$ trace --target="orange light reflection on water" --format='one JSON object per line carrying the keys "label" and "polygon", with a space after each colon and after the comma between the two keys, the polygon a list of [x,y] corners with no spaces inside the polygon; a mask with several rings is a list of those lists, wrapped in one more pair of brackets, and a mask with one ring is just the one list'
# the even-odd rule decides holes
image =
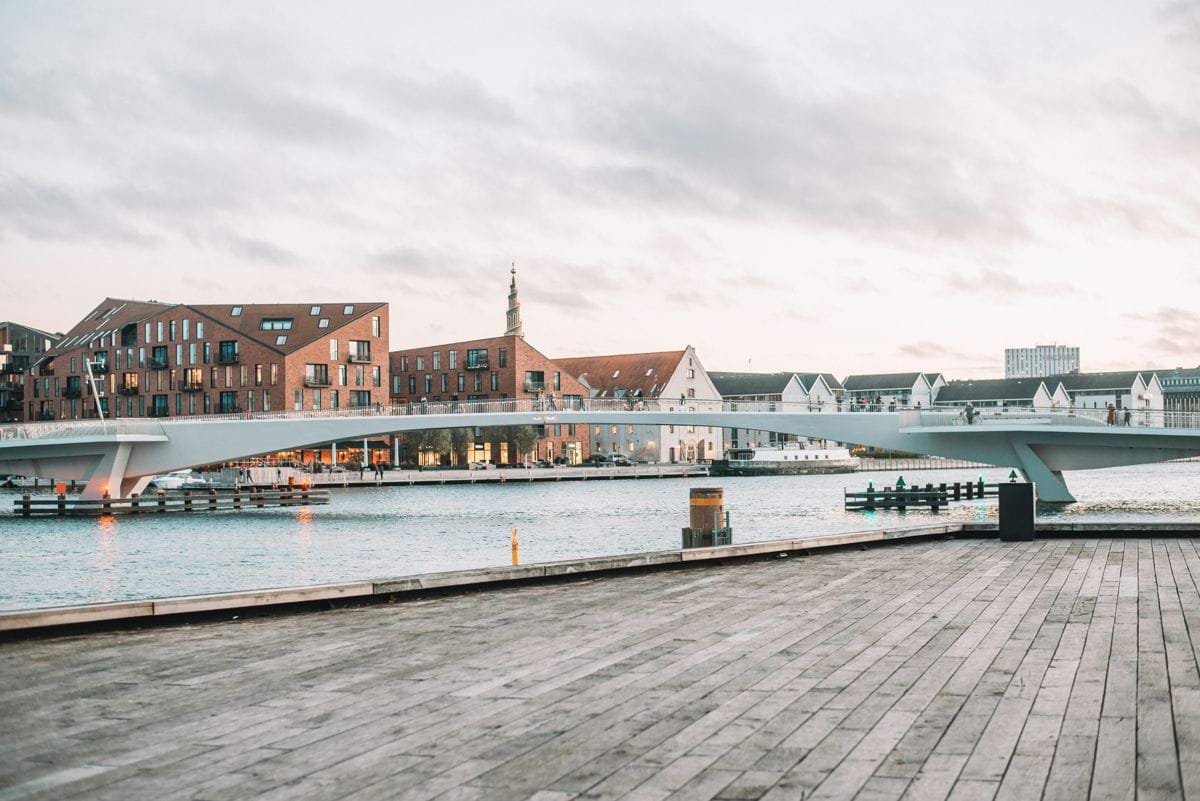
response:
{"label": "orange light reflection on water", "polygon": [[119,552],[117,534],[118,523],[114,515],[104,515],[97,519],[98,538],[97,542],[96,565],[97,573],[100,578],[97,589],[99,597],[94,600],[101,601],[112,601],[117,585],[116,576],[117,572],[116,567],[120,556]]}

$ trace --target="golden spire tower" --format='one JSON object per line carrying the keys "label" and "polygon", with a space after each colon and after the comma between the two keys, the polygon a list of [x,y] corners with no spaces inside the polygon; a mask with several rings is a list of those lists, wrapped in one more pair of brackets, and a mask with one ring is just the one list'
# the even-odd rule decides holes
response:
{"label": "golden spire tower", "polygon": [[511,278],[506,321],[507,325],[506,336],[514,335],[524,337],[523,326],[520,315],[520,305],[516,280],[515,262],[513,262],[511,270]]}

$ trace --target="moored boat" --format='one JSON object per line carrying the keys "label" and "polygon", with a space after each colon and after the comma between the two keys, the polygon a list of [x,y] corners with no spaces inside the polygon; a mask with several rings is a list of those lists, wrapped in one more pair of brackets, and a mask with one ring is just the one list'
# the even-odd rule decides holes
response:
{"label": "moored boat", "polygon": [[786,443],[781,445],[735,448],[726,450],[724,459],[712,461],[711,475],[741,476],[843,473],[854,472],[858,467],[858,459],[852,456],[847,448],[819,448],[805,447],[798,443]]}

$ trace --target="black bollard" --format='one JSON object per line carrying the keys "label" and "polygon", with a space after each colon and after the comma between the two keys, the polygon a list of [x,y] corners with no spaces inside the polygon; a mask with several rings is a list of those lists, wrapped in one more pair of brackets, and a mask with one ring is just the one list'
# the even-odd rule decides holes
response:
{"label": "black bollard", "polygon": [[1031,483],[1011,483],[998,484],[999,506],[999,533],[1001,541],[1031,541],[1035,539],[1035,485]]}

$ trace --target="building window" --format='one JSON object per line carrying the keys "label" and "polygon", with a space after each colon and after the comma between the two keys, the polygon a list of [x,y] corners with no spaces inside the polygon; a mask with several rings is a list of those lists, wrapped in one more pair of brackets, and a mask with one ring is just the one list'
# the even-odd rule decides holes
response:
{"label": "building window", "polygon": [[417,391],[416,378],[413,374],[408,377],[408,391],[409,395],[415,395]]}
{"label": "building window", "polygon": [[178,367],[184,364],[183,356],[183,348],[182,344],[177,344],[175,351],[175,363]]}
{"label": "building window", "polygon": [[348,374],[347,367],[344,363],[338,366],[339,381],[339,385],[343,387],[347,386],[348,382]]}
{"label": "building window", "polygon": [[156,342],[161,343],[164,341],[164,325],[162,321],[156,321]]}
{"label": "building window", "polygon": [[491,374],[491,391],[499,391],[499,376],[498,372],[494,371]]}
{"label": "building window", "polygon": [[424,391],[427,395],[432,392],[433,386],[432,376],[429,374],[424,375]]}
{"label": "building window", "polygon": [[262,390],[262,411],[267,412],[271,411],[270,400],[270,393],[266,390]]}
{"label": "building window", "polygon": [[374,387],[381,387],[382,383],[381,370],[380,366],[373,366],[372,371],[372,383]]}
{"label": "building window", "polygon": [[364,385],[365,372],[364,371],[364,365],[360,364],[355,366],[355,385],[360,387]]}
{"label": "building window", "polygon": [[409,361],[408,356],[405,355],[400,357],[400,361],[399,368],[400,372],[408,372],[409,367],[408,366]]}
{"label": "building window", "polygon": [[508,361],[507,357],[508,355],[508,349],[503,347],[499,349],[498,361],[500,368],[506,368]]}
{"label": "building window", "polygon": [[335,362],[339,360],[339,348],[337,338],[329,339],[329,360]]}
{"label": "building window", "polygon": [[302,410],[303,406],[303,392],[300,388],[293,391],[293,400],[294,410]]}
{"label": "building window", "polygon": [[195,328],[196,340],[204,340],[204,325],[203,321],[197,321]]}
{"label": "building window", "polygon": [[400,376],[393,374],[391,384],[391,391],[393,395],[399,395],[401,391]]}
{"label": "building window", "polygon": [[457,373],[457,391],[461,392],[465,391],[465,374],[461,373]]}
{"label": "building window", "polygon": [[328,318],[320,318],[318,322],[318,328],[323,329],[327,329],[329,326],[329,322],[330,322]]}
{"label": "building window", "polygon": [[350,390],[350,406],[353,408],[362,408],[370,406],[371,402],[370,397],[370,392],[366,390]]}
{"label": "building window", "polygon": [[241,317],[243,310],[243,306],[234,306],[231,310],[231,317]]}
{"label": "building window", "polygon": [[432,370],[441,370],[441,356],[440,351],[434,351],[432,354]]}
{"label": "building window", "polygon": [[182,339],[186,342],[190,340],[190,321],[185,317],[182,321]]}
{"label": "building window", "polygon": [[453,370],[457,369],[457,351],[453,349],[449,350],[448,363],[448,369]]}
{"label": "building window", "polygon": [[473,390],[476,392],[482,391],[482,374],[477,372],[473,374]]}
{"label": "building window", "polygon": [[468,349],[466,356],[466,369],[472,370],[475,369],[486,369],[489,365],[488,353],[487,349]]}
{"label": "building window", "polygon": [[415,368],[417,371],[421,371],[425,369],[425,361],[423,355],[418,355],[415,360]]}
{"label": "building window", "polygon": [[197,345],[194,341],[189,344],[189,364],[195,365],[197,361]]}
{"label": "building window", "polygon": [[278,375],[278,364],[271,364],[270,369],[270,383],[273,387],[277,385]]}
{"label": "building window", "polygon": [[173,343],[176,339],[176,331],[177,325],[176,321],[172,320],[169,323],[169,340]]}
{"label": "building window", "polygon": [[203,342],[203,354],[202,358],[204,364],[209,364],[211,361],[211,343],[207,342]]}
{"label": "building window", "polygon": [[557,391],[561,390],[561,373],[556,370],[553,374],[553,389]]}
{"label": "building window", "polygon": [[343,311],[343,315],[349,315],[354,313],[354,305],[350,304],[344,306]]}
{"label": "building window", "polygon": [[335,409],[335,410],[340,408],[340,398],[339,391],[335,389],[330,391],[331,409]]}
{"label": "building window", "polygon": [[687,372],[687,378],[692,379],[696,378],[695,377],[695,372],[694,368],[689,368]]}
{"label": "building window", "polygon": [[315,410],[322,410],[322,393],[321,389],[312,389],[312,408]]}
{"label": "building window", "polygon": [[237,339],[230,341],[223,341],[219,342],[218,353],[218,363],[227,365],[237,363],[239,358],[239,349]]}
{"label": "building window", "polygon": [[440,376],[440,391],[444,393],[449,391],[449,377],[447,373],[442,373]]}
{"label": "building window", "polygon": [[310,316],[319,316],[321,312],[321,306],[315,305],[310,307]]}
{"label": "building window", "polygon": [[218,384],[218,368],[214,366],[210,368],[210,388],[217,388]]}
{"label": "building window", "polygon": [[288,339],[287,335],[277,335],[275,342],[276,346],[282,346],[286,344]]}
{"label": "building window", "polygon": [[372,335],[378,338],[381,334],[381,316],[372,316]]}
{"label": "building window", "polygon": [[263,382],[263,365],[259,364],[255,364],[255,375],[254,382],[256,387],[261,387]]}
{"label": "building window", "polygon": [[351,362],[371,362],[370,342],[366,340],[349,340],[348,345],[348,357]]}
{"label": "building window", "polygon": [[292,318],[266,318],[261,321],[259,326],[260,330],[270,331],[287,330],[291,330],[293,323]]}

